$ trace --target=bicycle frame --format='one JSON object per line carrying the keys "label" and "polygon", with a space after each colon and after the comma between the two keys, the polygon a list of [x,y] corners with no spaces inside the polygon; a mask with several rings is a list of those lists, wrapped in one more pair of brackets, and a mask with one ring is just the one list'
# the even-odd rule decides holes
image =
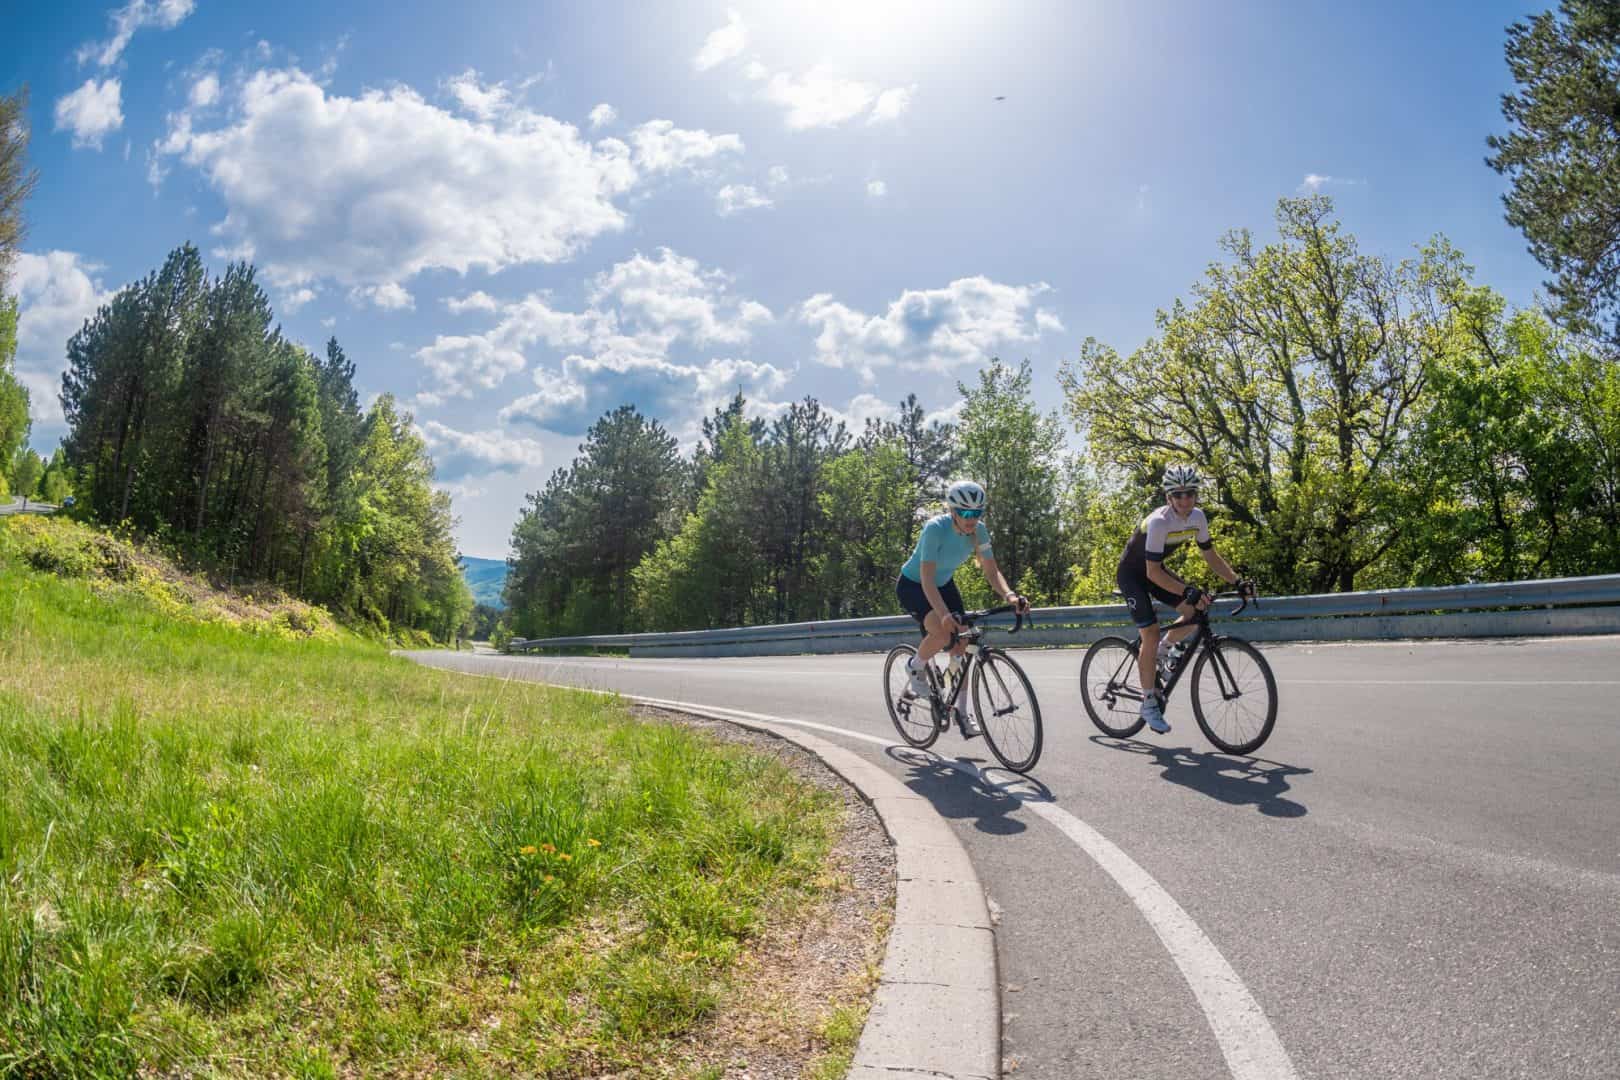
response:
{"label": "bicycle frame", "polygon": [[[967,656],[963,664],[953,672],[949,667],[944,673],[931,670],[930,679],[934,699],[939,706],[934,715],[934,723],[943,730],[948,727],[959,700],[965,692],[972,669],[985,663],[981,640],[989,628],[974,625],[977,621],[999,614],[1015,611],[1015,625],[1008,633],[1018,633],[1028,616],[1016,612],[1012,605],[1002,605],[976,612],[964,613],[962,617],[967,627],[953,634],[948,650],[953,649],[958,642],[965,642]],[[942,693],[948,681],[950,687],[948,696]]]}
{"label": "bicycle frame", "polygon": [[[1192,666],[1191,662],[1199,650],[1211,653],[1217,684],[1224,698],[1230,700],[1236,696],[1234,679],[1220,652],[1213,647],[1222,639],[1210,624],[1210,608],[1195,612],[1191,619],[1180,617],[1161,626],[1161,634],[1192,623],[1197,627],[1193,633],[1183,640],[1184,647],[1176,664],[1167,672],[1160,688],[1167,702],[1183,674]],[[1134,679],[1142,639],[1132,641],[1129,660],[1110,676],[1110,689],[1117,691],[1120,698],[1141,701],[1141,692]],[[1248,594],[1225,590],[1211,594],[1213,600],[1238,595],[1243,602],[1227,617],[1238,615],[1256,599]]]}

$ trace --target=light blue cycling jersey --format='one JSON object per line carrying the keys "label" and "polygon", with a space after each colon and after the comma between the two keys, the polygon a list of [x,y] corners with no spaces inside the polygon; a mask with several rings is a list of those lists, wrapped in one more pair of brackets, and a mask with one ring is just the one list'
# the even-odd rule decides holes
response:
{"label": "light blue cycling jersey", "polygon": [[901,571],[904,576],[918,583],[922,582],[922,563],[929,560],[935,564],[935,585],[941,586],[950,581],[958,567],[976,551],[985,558],[993,558],[990,537],[982,519],[976,522],[974,534],[970,536],[959,533],[953,526],[951,514],[942,514],[931,519],[924,525],[915,549]]}

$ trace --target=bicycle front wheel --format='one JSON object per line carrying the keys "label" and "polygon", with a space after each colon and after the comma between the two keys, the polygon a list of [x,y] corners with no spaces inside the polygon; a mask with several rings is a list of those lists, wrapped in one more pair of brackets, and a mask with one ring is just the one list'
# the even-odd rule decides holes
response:
{"label": "bicycle front wheel", "polygon": [[937,740],[941,730],[935,721],[931,699],[914,697],[910,691],[910,674],[907,668],[908,659],[918,651],[912,645],[903,644],[896,646],[889,652],[884,665],[884,685],[885,699],[892,722],[903,740],[910,745],[919,748],[927,748]]}
{"label": "bicycle front wheel", "polygon": [[1222,638],[1202,651],[1192,672],[1192,707],[1197,723],[1211,743],[1226,753],[1247,755],[1259,748],[1271,734],[1276,718],[1278,700],[1275,680],[1268,664],[1257,648],[1237,638]]}
{"label": "bicycle front wheel", "polygon": [[1119,637],[1109,636],[1097,640],[1087,649],[1080,671],[1081,695],[1088,714],[1100,731],[1114,738],[1130,738],[1140,731],[1145,722],[1140,714],[1142,695],[1139,685],[1137,653],[1131,642]]}
{"label": "bicycle front wheel", "polygon": [[1033,768],[1040,755],[1043,737],[1041,716],[1033,688],[1020,666],[1008,654],[991,648],[982,652],[980,662],[974,666],[972,690],[974,706],[986,743],[1003,766],[1016,773],[1024,773]]}

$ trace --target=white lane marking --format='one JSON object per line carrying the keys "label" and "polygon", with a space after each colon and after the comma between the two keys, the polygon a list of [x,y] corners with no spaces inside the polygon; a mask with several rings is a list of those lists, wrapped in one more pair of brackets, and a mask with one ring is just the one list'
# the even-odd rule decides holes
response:
{"label": "white lane marking", "polygon": [[1423,686],[1427,685],[1446,686],[1467,686],[1485,689],[1500,686],[1607,686],[1620,685],[1620,680],[1587,680],[1565,679],[1543,680],[1506,680],[1484,679],[1463,680],[1443,679],[1413,679],[1407,680],[1385,679],[1299,679],[1289,678],[1277,680],[1280,685],[1330,685]]}
{"label": "white lane marking", "polygon": [[[939,757],[939,761],[1019,800],[1066,835],[1119,885],[1156,933],[1191,988],[1218,1043],[1234,1080],[1297,1080],[1297,1072],[1261,1008],[1233,968],[1193,919],[1146,870],[1090,825],[1052,803],[1027,799],[1015,786],[995,784],[973,764]],[[893,740],[820,723],[707,705],[624,694],[597,688],[565,687],[618,697],[645,704],[739,718],[759,723],[788,725],[816,730],[884,747],[900,745]]]}

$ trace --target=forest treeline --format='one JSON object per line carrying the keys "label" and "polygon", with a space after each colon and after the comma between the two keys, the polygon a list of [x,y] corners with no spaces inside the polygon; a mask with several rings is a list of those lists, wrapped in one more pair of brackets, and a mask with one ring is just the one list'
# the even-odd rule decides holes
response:
{"label": "forest treeline", "polygon": [[[991,360],[959,389],[953,419],[930,422],[912,395],[892,415],[851,432],[811,397],[767,420],[752,416],[740,396],[704,420],[699,446],[687,456],[663,424],[625,405],[592,425],[575,460],[529,497],[513,533],[506,597],[509,630],[522,636],[696,628],[894,613],[893,580],[950,477],[970,476],[988,487],[994,552],[1010,580],[1039,603],[1108,602],[1119,552],[1140,517],[1159,503],[1158,479],[1170,461],[1194,462],[1209,480],[1203,499],[1221,550],[1272,593],[1308,593],[1620,571],[1620,375],[1603,342],[1562,329],[1541,309],[1510,310],[1439,237],[1402,262],[1362,253],[1323,195],[1279,201],[1276,242],[1261,246],[1244,230],[1225,236],[1220,259],[1188,296],[1158,314],[1156,335],[1128,356],[1092,339],[1061,369],[1062,414],[1037,408],[1030,365]],[[969,604],[987,600],[981,579],[970,570],[959,581]],[[1065,449],[1065,420],[1080,450]]]}
{"label": "forest treeline", "polygon": [[251,264],[234,262],[219,276],[208,275],[196,248],[186,244],[172,252],[159,270],[121,290],[69,339],[61,400],[69,430],[58,459],[83,514],[104,523],[126,526],[237,581],[270,582],[381,633],[453,638],[465,623],[473,602],[457,565],[449,495],[432,488],[433,464],[410,419],[387,394],[362,411],[353,382],[354,367],[334,337],[319,357],[283,336]]}

